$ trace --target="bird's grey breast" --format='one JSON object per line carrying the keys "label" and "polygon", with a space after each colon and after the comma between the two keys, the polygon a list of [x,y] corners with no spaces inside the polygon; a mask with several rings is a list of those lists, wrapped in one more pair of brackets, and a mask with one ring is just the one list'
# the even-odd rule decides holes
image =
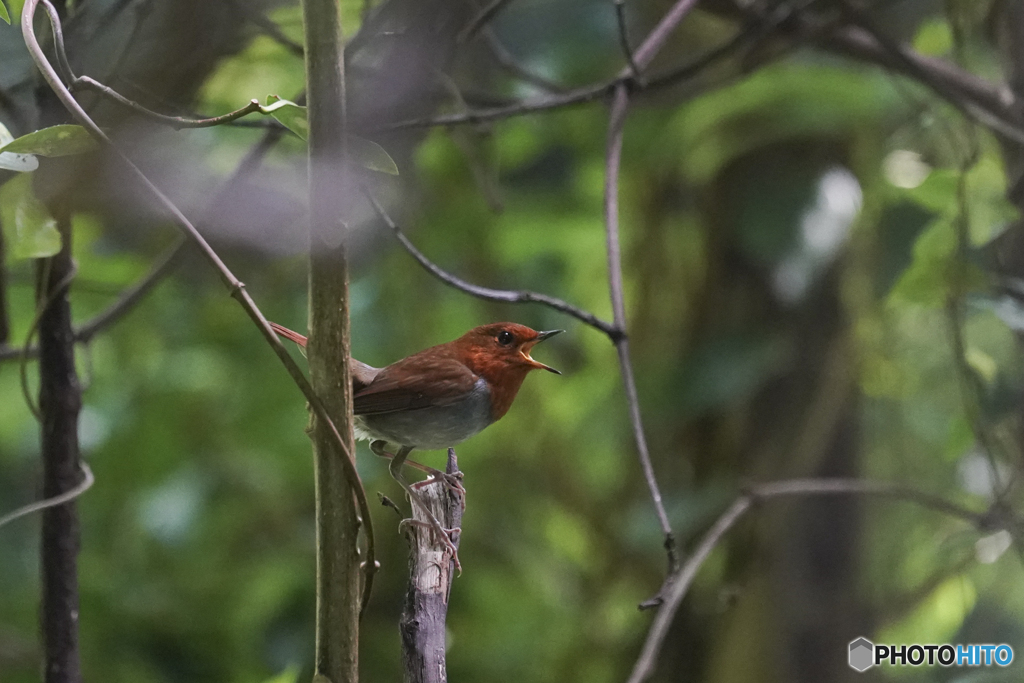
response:
{"label": "bird's grey breast", "polygon": [[486,427],[493,421],[491,415],[491,398],[489,386],[483,378],[478,378],[472,390],[463,399],[444,405],[376,414],[355,416],[356,436],[363,439],[382,439],[390,443],[427,450],[447,448],[458,444],[474,435]]}

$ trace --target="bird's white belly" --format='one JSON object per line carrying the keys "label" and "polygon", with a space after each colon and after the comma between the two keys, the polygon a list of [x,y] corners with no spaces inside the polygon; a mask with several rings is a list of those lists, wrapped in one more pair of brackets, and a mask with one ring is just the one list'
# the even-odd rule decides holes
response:
{"label": "bird's white belly", "polygon": [[355,434],[358,439],[383,440],[393,444],[425,450],[442,449],[457,445],[482,430],[492,422],[490,392],[486,381],[481,378],[477,380],[472,392],[463,400],[447,405],[372,415],[355,416]]}

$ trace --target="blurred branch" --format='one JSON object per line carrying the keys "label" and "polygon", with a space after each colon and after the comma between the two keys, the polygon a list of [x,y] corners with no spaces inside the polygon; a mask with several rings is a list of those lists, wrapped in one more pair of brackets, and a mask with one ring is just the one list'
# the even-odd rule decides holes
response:
{"label": "blurred branch", "polygon": [[[895,56],[864,28],[833,21],[816,22],[797,12],[770,12],[755,5],[734,9],[728,15],[752,22],[723,46],[715,48],[695,62],[643,83],[636,83],[628,69],[610,80],[509,105],[390,123],[379,127],[377,131],[459,125],[472,125],[584,104],[612,97],[620,84],[627,83],[632,94],[650,93],[673,85],[699,73],[694,67],[704,68],[733,52],[754,34],[765,35],[771,31],[788,32],[813,41],[821,49],[861,61],[876,64],[923,82],[959,108],[965,109],[980,122],[1013,139],[1024,140],[1024,129],[1017,114],[1016,98],[1007,88],[990,82],[942,59],[923,56],[903,47]],[[637,49],[633,59],[643,69],[649,55]]]}
{"label": "blurred branch", "polygon": [[[427,517],[418,505],[412,505],[413,518],[407,533],[410,544],[409,582],[400,623],[405,679],[408,683],[446,683],[446,620],[449,598],[456,565],[450,551],[430,530]],[[421,496],[434,518],[440,520],[446,529],[458,530],[461,526],[465,502],[461,493],[451,490],[444,480],[438,480],[420,489]],[[445,471],[448,475],[461,476],[454,449],[449,447],[447,465]],[[461,534],[457,533],[452,536],[452,542],[457,550]]]}
{"label": "blurred branch", "polygon": [[907,502],[947,515],[961,519],[984,531],[1019,524],[1019,521],[994,508],[986,513],[978,513],[959,506],[935,495],[897,484],[846,479],[793,479],[750,486],[718,518],[680,569],[667,580],[659,593],[659,600],[662,604],[650,628],[643,648],[627,683],[642,683],[653,673],[661,648],[678,608],[702,565],[728,532],[757,503],[784,497],[807,497],[827,495],[860,495],[885,497]]}
{"label": "blurred branch", "polygon": [[1021,127],[1019,114],[1007,112],[1000,113],[992,112],[976,103],[966,96],[962,89],[940,77],[937,72],[928,69],[917,54],[888,37],[869,14],[849,0],[841,0],[840,6],[855,26],[865,31],[893,61],[888,67],[899,71],[925,85],[960,111],[966,116],[1019,143],[1024,144],[1024,131]]}
{"label": "blurred branch", "polygon": [[614,0],[614,7],[616,15],[618,34],[621,49],[634,78],[640,79],[640,71],[636,62],[634,56],[629,40],[625,13],[624,0]]}
{"label": "blurred branch", "polygon": [[485,26],[482,30],[482,34],[487,42],[492,54],[499,65],[521,80],[550,93],[560,93],[565,92],[565,88],[561,85],[534,72],[521,65],[516,58],[500,40],[491,26]]}
{"label": "blurred branch", "polygon": [[[55,38],[60,36],[58,15],[48,0],[25,0],[22,12],[22,32],[31,56],[45,79],[62,103],[93,137],[115,155],[198,248],[220,276],[225,285],[262,334],[316,414],[331,430],[335,440],[347,457],[341,458],[352,482],[360,512],[364,520],[367,545],[367,559],[364,604],[372,583],[371,577],[376,570],[374,535],[365,492],[347,448],[347,443],[338,432],[324,406],[299,367],[273,331],[245,288],[196,228],[177,208],[93,121],[62,82],[40,46],[33,29],[35,12],[41,4],[49,16]],[[63,53],[63,44],[59,42],[58,53]]]}
{"label": "blurred branch", "polygon": [[372,195],[364,189],[364,192],[378,215],[393,232],[406,251],[428,272],[443,282],[463,292],[485,300],[510,303],[539,303],[575,318],[605,334],[614,341],[622,335],[621,331],[613,325],[582,309],[576,307],[560,299],[543,294],[525,290],[499,290],[478,286],[463,280],[447,272],[432,262],[415,247]]}
{"label": "blurred branch", "polygon": [[[146,274],[130,287],[119,294],[117,299],[111,305],[75,330],[74,336],[76,343],[88,343],[95,336],[114,324],[135,307],[165,277],[172,272],[187,241],[184,236],[180,236],[158,259]],[[282,128],[267,131],[261,139],[242,159],[231,176],[225,182],[209,206],[214,207],[231,192],[235,185],[254,173],[266,155],[285,133],[286,129]],[[16,347],[7,346],[0,337],[0,362],[21,358],[29,359],[38,357],[38,346]],[[2,234],[0,234],[0,257],[2,257]]]}
{"label": "blurred branch", "polygon": [[0,218],[0,351],[2,351],[8,342],[10,337],[10,321],[8,307],[7,274],[5,244],[3,233],[2,218]]}
{"label": "blurred branch", "polygon": [[238,10],[263,33],[287,49],[290,53],[301,58],[304,54],[304,49],[302,45],[288,37],[274,21],[257,9],[250,6],[245,0],[229,0],[230,4]]}
{"label": "blurred branch", "polygon": [[471,20],[459,35],[457,39],[459,43],[467,42],[474,37],[477,32],[488,23],[493,20],[498,13],[507,6],[510,0],[493,0]]}
{"label": "blurred branch", "polygon": [[[187,241],[184,236],[180,236],[165,251],[147,273],[134,284],[123,292],[115,301],[89,321],[75,329],[73,336],[75,343],[87,343],[95,336],[119,320],[130,311],[168,274],[172,271],[177,258]],[[39,347],[35,345],[21,348],[14,348],[0,345],[0,362],[18,358],[38,358]]]}

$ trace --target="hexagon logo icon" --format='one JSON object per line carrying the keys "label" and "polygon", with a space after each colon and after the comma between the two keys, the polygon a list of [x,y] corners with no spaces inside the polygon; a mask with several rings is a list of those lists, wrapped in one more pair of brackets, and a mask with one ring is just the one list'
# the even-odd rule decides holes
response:
{"label": "hexagon logo icon", "polygon": [[873,654],[874,646],[872,642],[863,637],[860,637],[849,644],[849,657],[848,662],[850,667],[859,672],[863,672],[870,668],[874,665],[874,659]]}

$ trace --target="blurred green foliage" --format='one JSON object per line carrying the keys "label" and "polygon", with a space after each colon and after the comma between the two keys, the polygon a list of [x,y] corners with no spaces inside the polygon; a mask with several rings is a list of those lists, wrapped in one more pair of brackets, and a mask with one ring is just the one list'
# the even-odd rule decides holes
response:
{"label": "blurred green foliage", "polygon": [[[626,296],[641,403],[657,471],[676,534],[688,547],[746,481],[820,475],[860,476],[908,483],[981,510],[994,490],[977,431],[987,434],[1003,479],[1020,476],[1024,371],[1017,334],[1024,326],[1022,304],[988,288],[986,252],[1019,217],[1005,198],[1006,174],[998,145],[915,85],[865,66],[801,50],[746,76],[737,65],[704,93],[679,88],[636,104],[627,123],[621,189]],[[310,679],[314,612],[314,539],[311,459],[303,400],[253,327],[204,263],[190,259],[125,319],[78,351],[86,398],[79,433],[97,484],[81,500],[81,650],[87,681],[285,683]],[[449,671],[453,681],[610,682],[625,678],[651,619],[635,606],[656,592],[665,572],[662,540],[636,458],[614,350],[601,334],[542,307],[481,303],[430,278],[384,231],[356,233],[352,286],[353,351],[363,361],[380,366],[488,321],[512,319],[539,329],[569,328],[536,353],[565,374],[530,377],[510,415],[458,449],[469,495],[460,554],[465,570],[451,593]],[[668,638],[657,680],[750,681],[810,680],[798,653],[810,651],[845,675],[844,644],[861,634],[880,642],[1007,642],[1024,653],[1024,598],[1019,561],[1000,538],[905,503],[867,499],[831,509],[794,502],[761,507],[710,557]],[[610,319],[602,219],[606,111],[599,103],[476,127],[432,131],[410,152],[389,148],[403,174],[392,188],[401,222],[419,248],[442,267],[480,285],[545,291]],[[583,2],[512,4],[495,27],[527,65],[572,83],[607,77],[620,67],[613,14]],[[38,681],[38,516],[0,530],[0,681]],[[84,211],[74,221],[79,276],[72,293],[75,319],[86,321],[138,278],[173,232],[166,224],[130,238]],[[398,622],[405,582],[405,546],[392,510],[375,510],[382,568],[363,628],[361,664],[365,681],[400,679]],[[269,95],[291,98],[302,90],[302,62],[277,42],[259,35],[202,84],[198,110],[216,115]],[[0,365],[0,513],[36,499],[39,430],[22,397],[17,361]],[[264,253],[257,244],[222,244],[225,256],[270,319],[304,330],[305,270],[301,239],[281,253]],[[210,193],[202,178],[227,175],[258,138],[252,129],[222,128],[174,134],[201,147],[185,192]],[[6,264],[14,344],[23,342],[33,316],[33,266],[14,250]],[[925,54],[949,57],[955,33],[926,3],[906,2],[920,11],[906,37]],[[690,57],[727,36],[719,19],[695,15],[665,59]],[[455,76],[469,88],[523,93],[502,71],[465,65]],[[360,444],[358,464],[368,491],[399,496],[383,464]],[[302,174],[304,145],[288,137],[265,163],[277,176]],[[0,189],[7,242],[21,243],[11,208],[28,187],[25,175]],[[881,671],[876,679],[969,680],[960,673],[925,669]],[[271,15],[293,40],[302,36],[296,6],[285,6]],[[963,359],[953,356],[950,303],[962,302]],[[647,3],[633,19],[643,27],[660,17],[660,3]],[[990,69],[995,60],[976,39],[967,57]],[[346,33],[353,34],[360,4],[345,2]],[[301,203],[301,181],[272,187]],[[437,467],[441,454],[420,454]]]}

